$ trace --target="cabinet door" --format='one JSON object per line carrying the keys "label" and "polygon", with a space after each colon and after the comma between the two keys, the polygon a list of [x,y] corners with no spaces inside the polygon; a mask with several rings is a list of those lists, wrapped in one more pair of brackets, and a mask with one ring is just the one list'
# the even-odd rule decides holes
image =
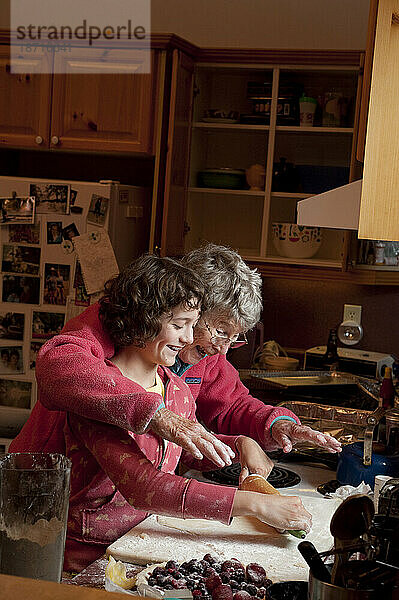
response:
{"label": "cabinet door", "polygon": [[184,254],[184,242],[187,199],[187,186],[189,158],[193,87],[194,63],[189,57],[174,50],[173,59],[169,121],[168,147],[166,163],[165,189],[162,224],[161,245],[161,256]]}
{"label": "cabinet door", "polygon": [[[103,152],[134,152],[151,154],[153,145],[153,105],[157,78],[156,55],[152,51],[151,73],[139,73],[144,59],[144,51],[137,51],[133,58],[129,50],[129,64],[137,63],[137,73],[131,74],[94,72],[101,57],[82,57],[80,52],[76,57],[73,52],[56,55],[56,59],[53,93],[51,134],[51,147],[79,150],[95,150]],[[115,61],[127,62],[122,51],[115,51]],[[82,73],[89,60],[92,73]]]}
{"label": "cabinet door", "polygon": [[361,203],[359,222],[359,238],[399,241],[399,204],[398,200],[399,176],[397,165],[399,153],[399,121],[397,114],[399,91],[399,72],[398,68],[399,50],[399,0],[379,0],[375,41],[373,66],[366,140]]}
{"label": "cabinet door", "polygon": [[23,62],[29,69],[30,73],[11,73],[9,46],[0,46],[0,146],[36,147],[47,146],[49,137],[51,86],[51,75],[42,73],[40,71],[49,71],[49,66],[41,68],[52,59],[51,53],[33,53],[29,62],[24,55]]}
{"label": "cabinet door", "polygon": [[368,110],[369,108],[370,88],[372,68],[374,49],[378,0],[371,0],[370,4],[369,13],[368,27],[365,59],[363,71],[363,77],[361,97],[361,102],[358,131],[356,157],[358,161],[363,162],[364,158],[364,150],[366,134]]}

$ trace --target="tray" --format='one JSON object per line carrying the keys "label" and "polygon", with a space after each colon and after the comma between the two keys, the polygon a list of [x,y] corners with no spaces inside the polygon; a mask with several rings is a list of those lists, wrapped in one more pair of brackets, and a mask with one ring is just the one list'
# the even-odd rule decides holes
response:
{"label": "tray", "polygon": [[351,378],[341,373],[332,374],[328,371],[251,371],[251,377],[267,382],[271,387],[286,388],[293,387],[316,386],[356,385],[356,382]]}

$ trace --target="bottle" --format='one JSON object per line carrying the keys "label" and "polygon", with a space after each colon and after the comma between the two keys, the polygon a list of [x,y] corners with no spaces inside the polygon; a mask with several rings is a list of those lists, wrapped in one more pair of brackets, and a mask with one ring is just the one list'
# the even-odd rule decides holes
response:
{"label": "bottle", "polygon": [[327,344],[326,351],[323,357],[322,362],[323,367],[325,367],[329,370],[333,370],[338,368],[339,359],[337,349],[337,330],[338,329],[334,328],[330,330]]}
{"label": "bottle", "polygon": [[379,394],[379,405],[386,409],[392,408],[394,406],[395,392],[392,377],[392,368],[387,366],[384,373],[384,378],[380,387]]}

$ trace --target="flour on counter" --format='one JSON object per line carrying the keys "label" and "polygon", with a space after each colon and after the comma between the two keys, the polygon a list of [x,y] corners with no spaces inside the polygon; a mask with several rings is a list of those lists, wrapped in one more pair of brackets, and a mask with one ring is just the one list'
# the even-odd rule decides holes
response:
{"label": "flour on counter", "polygon": [[[269,578],[274,581],[295,580],[308,580],[308,568],[297,548],[299,540],[288,534],[280,534],[274,529],[254,518],[244,517],[235,517],[230,525],[225,525],[216,521],[210,521],[198,519],[183,519],[160,516],[151,516],[115,542],[108,548],[107,553],[120,560],[144,565],[157,562],[163,562],[171,559],[182,562],[195,558],[201,559],[208,552],[222,560],[236,558],[245,564],[255,561],[264,567]],[[331,500],[301,496],[304,506],[313,516],[313,527],[306,539],[313,542],[319,552],[326,551],[334,545],[329,529],[329,524],[332,516],[341,501],[337,499]]]}

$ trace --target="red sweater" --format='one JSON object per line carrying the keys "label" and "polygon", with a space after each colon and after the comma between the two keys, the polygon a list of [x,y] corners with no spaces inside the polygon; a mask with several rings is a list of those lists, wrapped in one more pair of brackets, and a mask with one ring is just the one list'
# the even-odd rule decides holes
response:
{"label": "red sweater", "polygon": [[[51,452],[64,452],[65,446],[63,431],[66,411],[91,419],[114,425],[136,433],[144,433],[162,398],[158,394],[147,392],[125,377],[120,372],[109,360],[114,354],[113,343],[103,329],[98,314],[99,305],[95,304],[67,323],[61,334],[50,339],[40,350],[36,364],[39,398],[26,424],[10,446],[10,452],[34,451]],[[203,423],[214,432],[230,435],[244,434],[252,437],[266,450],[272,450],[277,447],[270,435],[270,425],[277,416],[286,415],[298,419],[290,410],[266,405],[252,396],[241,382],[238,373],[222,354],[205,358],[187,370],[182,378],[189,387],[197,406],[197,414]]]}

